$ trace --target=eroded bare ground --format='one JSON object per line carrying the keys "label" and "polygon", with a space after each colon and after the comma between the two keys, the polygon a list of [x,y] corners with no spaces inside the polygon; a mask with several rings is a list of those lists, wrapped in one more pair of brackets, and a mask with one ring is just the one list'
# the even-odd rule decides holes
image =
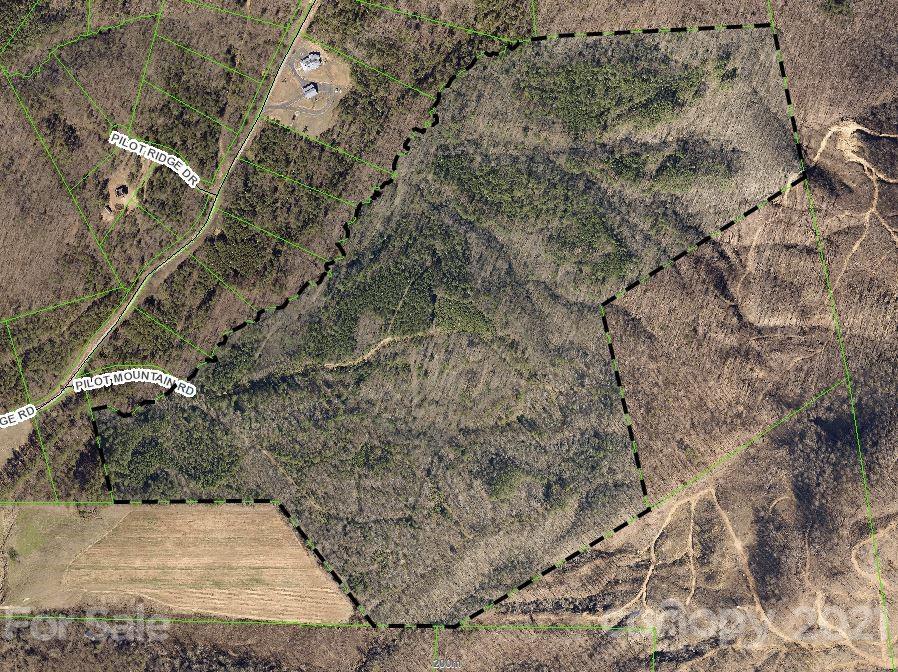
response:
{"label": "eroded bare ground", "polygon": [[[855,396],[865,472],[861,475],[846,384],[736,458],[713,477],[696,485],[654,513],[649,524],[629,529],[602,548],[502,605],[489,621],[551,622],[652,623],[659,628],[659,669],[695,670],[726,669],[892,669],[895,640],[895,605],[888,601],[888,618],[883,614],[879,587],[889,599],[898,585],[898,552],[894,478],[896,455],[893,424],[896,321],[894,302],[898,255],[896,251],[896,137],[861,117],[830,125],[813,151],[809,182],[814,216],[807,223],[821,230]],[[801,378],[813,381],[824,367],[812,366]],[[787,206],[807,197],[803,189],[786,198]],[[869,521],[865,509],[865,479],[873,517]],[[782,225],[785,207],[771,211]]]}
{"label": "eroded bare ground", "polygon": [[[829,128],[818,150],[813,192],[819,221],[829,250],[836,299],[842,308],[844,333],[857,391],[859,431],[864,446],[870,489],[871,509],[878,532],[879,563],[884,591],[893,600],[889,610],[893,623],[896,615],[893,596],[898,585],[898,570],[896,566],[895,509],[896,441],[894,419],[896,413],[895,376],[898,366],[895,347],[898,322],[895,309],[896,283],[898,276],[898,171],[896,167],[898,140],[894,135],[895,123],[874,125],[875,119],[860,117],[858,121],[846,121]],[[873,544],[867,543],[856,547],[852,563],[875,577]],[[888,114],[895,120],[897,112],[893,106]],[[897,639],[893,626],[891,633],[892,640]],[[878,113],[880,124],[883,120],[881,109]]]}
{"label": "eroded bare ground", "polygon": [[[869,533],[864,516],[846,391],[840,388],[790,425],[776,430],[765,443],[752,448],[719,474],[656,512],[651,522],[631,530],[502,605],[489,619],[494,622],[573,622],[657,627],[661,669],[718,669],[737,655],[746,665],[786,658],[801,664],[790,669],[810,669],[823,661],[832,666],[841,661],[852,669],[888,664],[888,651],[881,633],[876,579],[867,556]],[[893,550],[882,547],[884,562],[894,562]]]}
{"label": "eroded bare ground", "polygon": [[607,315],[651,497],[659,499],[728,452],[735,449],[842,377],[814,236],[802,188],[798,186],[776,202],[724,232],[717,244],[706,246],[608,307]]}

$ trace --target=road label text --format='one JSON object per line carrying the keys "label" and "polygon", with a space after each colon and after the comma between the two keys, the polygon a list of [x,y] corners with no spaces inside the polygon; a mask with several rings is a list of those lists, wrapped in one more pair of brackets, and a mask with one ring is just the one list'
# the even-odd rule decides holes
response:
{"label": "road label text", "polygon": [[153,161],[158,164],[163,165],[175,172],[192,188],[196,187],[201,177],[179,158],[174,155],[135,139],[117,131],[113,131],[109,138],[109,143]]}
{"label": "road label text", "polygon": [[20,424],[29,420],[37,414],[36,406],[29,404],[28,405],[1,415],[0,416],[0,428],[5,428]]}
{"label": "road label text", "polygon": [[95,390],[127,383],[140,382],[153,383],[165,388],[170,388],[174,386],[175,392],[186,397],[194,397],[198,389],[188,382],[154,369],[138,368],[124,370],[77,378],[72,381],[72,386],[75,392]]}

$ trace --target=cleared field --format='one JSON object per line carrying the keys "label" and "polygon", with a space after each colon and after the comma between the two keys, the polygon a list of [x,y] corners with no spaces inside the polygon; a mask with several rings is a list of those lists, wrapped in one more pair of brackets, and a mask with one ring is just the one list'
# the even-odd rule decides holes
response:
{"label": "cleared field", "polygon": [[133,511],[101,540],[78,555],[65,573],[64,585],[90,592],[118,592],[146,597],[181,611],[203,612],[250,618],[273,618],[319,622],[347,620],[352,612],[351,605],[303,547],[289,527],[271,507],[140,509]]}
{"label": "cleared field", "polygon": [[[267,102],[265,109],[267,115],[281,123],[316,137],[331,128],[336,120],[338,103],[352,85],[350,62],[338,58],[334,58],[315,44],[304,38],[300,33],[294,43],[285,67],[281,69],[272,93]],[[306,74],[302,69],[301,61],[308,53],[318,53],[322,59],[321,67]],[[310,100],[304,97],[302,89],[309,81],[318,84],[318,96]]]}
{"label": "cleared field", "polygon": [[27,441],[32,430],[32,422],[26,422],[7,429],[0,433],[0,465],[5,465],[16,449],[24,445]]}
{"label": "cleared field", "polygon": [[352,605],[301,544],[285,520],[271,506],[187,506],[148,508],[113,507],[98,511],[74,511],[49,508],[14,512],[11,531],[4,548],[9,565],[4,606],[28,606],[37,611],[95,606],[127,607],[142,599],[150,602],[152,609],[162,613],[200,613],[231,617],[329,622],[345,621],[352,615]]}

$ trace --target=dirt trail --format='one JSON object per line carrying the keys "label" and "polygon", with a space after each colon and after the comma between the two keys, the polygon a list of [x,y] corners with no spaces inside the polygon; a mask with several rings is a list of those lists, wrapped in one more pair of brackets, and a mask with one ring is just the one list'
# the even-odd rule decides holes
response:
{"label": "dirt trail", "polygon": [[[70,392],[73,379],[77,377],[85,365],[105,341],[132,311],[156,274],[169,267],[174,267],[190,255],[195,247],[201,243],[212,221],[228,176],[254,136],[255,127],[273,91],[273,85],[258,107],[259,112],[246,137],[238,149],[224,174],[219,190],[215,195],[210,212],[200,227],[180,246],[170,255],[145,273],[128,300],[124,303],[85,347],[81,355],[69,369],[69,373],[60,380],[43,401],[35,405],[40,410],[52,406]],[[317,9],[317,3],[313,3],[298,30],[298,36],[305,32]],[[271,81],[276,82],[287,62],[293,47],[291,43]]]}
{"label": "dirt trail", "polygon": [[[847,120],[830,127],[823,138],[813,160],[815,164],[827,148],[831,140],[835,141],[834,150],[840,154],[846,163],[853,163],[861,166],[866,177],[870,180],[873,192],[869,208],[863,213],[864,231],[847,254],[838,272],[834,273],[833,288],[838,287],[854,255],[860,250],[867,238],[874,218],[887,232],[898,249],[898,232],[890,226],[879,211],[880,183],[898,184],[898,179],[887,175],[859,154],[860,144],[856,134],[861,132],[874,137],[896,139],[898,134],[883,133],[865,127],[851,120]],[[837,217],[853,216],[858,213],[844,210]]]}

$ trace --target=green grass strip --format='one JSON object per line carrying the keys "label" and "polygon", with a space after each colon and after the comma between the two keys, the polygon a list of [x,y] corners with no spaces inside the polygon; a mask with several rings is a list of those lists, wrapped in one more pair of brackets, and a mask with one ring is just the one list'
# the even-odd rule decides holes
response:
{"label": "green grass strip", "polygon": [[381,4],[367,0],[356,0],[357,3],[365,6],[385,10],[400,15],[444,27],[460,30],[471,35],[476,35],[492,39],[506,43],[515,43],[517,40],[506,37],[495,35],[441,20],[400,9],[396,7]]}
{"label": "green grass strip", "polygon": [[73,73],[58,56],[58,53],[54,52],[53,57],[74,83],[86,98],[93,109],[106,121],[110,131],[116,124],[110,117],[87,91]]}
{"label": "green grass strip", "polygon": [[89,33],[91,29],[92,11],[92,0],[86,0],[86,32]]}
{"label": "green grass strip", "polygon": [[341,51],[335,47],[328,45],[318,40],[307,33],[304,33],[303,37],[323,49],[338,55],[347,60],[372,71],[408,89],[426,97],[431,100],[436,100],[435,96],[420,89],[414,86],[353,56]]}
{"label": "green grass strip", "polygon": [[141,100],[143,87],[146,80],[146,76],[153,52],[158,33],[159,26],[164,12],[166,0],[160,0],[155,20],[153,32],[139,82],[135,100],[133,101],[127,129],[130,135],[136,116],[137,110]]}
{"label": "green grass strip", "polygon": [[102,241],[105,244],[120,222],[129,212],[128,208],[133,204],[139,192],[146,184],[156,169],[159,167],[158,164],[151,164],[147,174],[134,190],[125,204],[122,210],[117,213],[111,225],[104,235]]}
{"label": "green grass strip", "polygon": [[771,424],[740,445],[722,455],[710,465],[663,497],[651,503],[648,508],[654,509],[658,508],[693,485],[707,477],[714,471],[741,453],[747,448],[757,443],[776,429],[810,408],[820,400],[834,391],[845,383],[845,379],[841,379],[815,395],[801,407],[794,409]]}
{"label": "green grass strip", "polygon": [[274,119],[267,119],[266,121],[271,124],[289,131],[309,141],[324,147],[333,151],[352,160],[365,165],[384,174],[392,175],[392,171],[346,151],[340,148],[324,142],[314,137],[292,128]]}
{"label": "green grass strip", "polygon": [[158,38],[186,52],[196,56],[201,59],[214,64],[227,71],[231,72],[254,82],[258,83],[260,80],[247,74],[236,68],[219,61],[210,56],[193,49],[186,45],[171,39],[160,33]]}
{"label": "green grass strip", "polygon": [[210,9],[225,14],[241,18],[253,22],[279,28],[284,28],[283,24],[279,24],[275,22],[246,14],[227,9],[218,5],[197,0],[182,0],[182,2],[202,7],[206,9]]}
{"label": "green grass strip", "polygon": [[146,80],[145,83],[155,90],[173,100],[189,110],[191,110],[205,119],[235,134],[236,130],[220,120],[200,110],[194,106],[188,103],[169,91],[153,83],[152,81]]}
{"label": "green grass strip", "polygon": [[[45,465],[47,476],[55,502],[60,500],[53,477],[49,459],[45,447],[38,417],[34,417],[33,424],[38,441],[40,449]],[[23,386],[26,403],[30,404],[32,403],[27,382],[19,355],[18,355],[13,336],[9,323],[5,323],[5,327],[14,359],[16,363],[21,382]]]}
{"label": "green grass strip", "polygon": [[[227,156],[236,143],[249,120],[265,81],[277,56],[284,45],[284,40],[293,23],[303,6],[303,0],[298,0],[293,12],[280,34],[277,45],[270,55],[255,91],[241,118],[237,133],[232,138],[221,157],[218,164],[213,172],[211,184],[217,182]],[[261,115],[264,108],[264,103],[276,83],[273,77],[267,93],[250,128],[250,132],[247,137],[251,134]],[[281,61],[281,65],[275,71],[275,75],[283,65],[289,55],[294,38],[289,43]],[[311,10],[315,0],[310,0],[308,7],[300,22],[297,33]],[[230,174],[236,161],[232,161],[226,172],[225,177]]]}
{"label": "green grass strip", "polygon": [[8,37],[0,49],[0,55],[3,54],[17,35],[31,19],[37,7],[41,2],[43,0],[35,0],[26,13],[19,22],[17,26]]}
{"label": "green grass strip", "polygon": [[656,658],[658,647],[658,635],[656,627],[651,627],[651,643],[650,666],[650,672],[656,672]]}
{"label": "green grass strip", "polygon": [[0,320],[0,323],[12,323],[17,320],[33,316],[67,306],[94,299],[100,298],[116,291],[122,291],[123,286],[118,286],[99,292],[77,297],[44,307],[20,313],[4,319]]}
{"label": "green grass strip", "polygon": [[535,36],[538,34],[537,23],[537,0],[531,0],[530,6],[531,12],[531,19],[532,35]]}
{"label": "green grass strip", "polygon": [[309,185],[256,163],[244,157],[240,157],[240,161],[261,171],[272,175],[319,195],[352,207],[356,206],[355,202],[344,199],[329,192]]}
{"label": "green grass strip", "polygon": [[204,269],[212,278],[216,280],[242,302],[255,311],[260,310],[256,306],[249,301],[239,290],[229,284],[218,274],[193,254],[191,253],[190,258],[192,259]]}
{"label": "green grass strip", "polygon": [[299,244],[289,240],[269,230],[259,226],[248,220],[235,214],[231,213],[224,209],[220,209],[221,213],[231,219],[281,242],[292,248],[297,249],[321,261],[328,261],[328,259],[318,254]]}
{"label": "green grass strip", "polygon": [[135,307],[135,311],[141,314],[161,328],[181,341],[188,345],[196,351],[206,357],[210,357],[212,355],[204,350],[187,338],[174,329],[162,322],[157,318],[139,307]]}
{"label": "green grass strip", "polygon": [[4,69],[3,74],[21,109],[32,128],[55,170],[74,205],[82,221],[86,225],[106,264],[119,284],[123,283],[117,271],[111,262],[101,242],[98,238],[94,229],[90,223],[57,163],[46,141],[36,125],[28,109],[11,80],[8,72]]}
{"label": "green grass strip", "polygon": [[865,512],[870,539],[874,568],[877,579],[881,610],[885,633],[887,651],[893,671],[897,668],[890,630],[889,607],[881,570],[881,563],[875,521],[872,506],[872,497],[868,479],[857,417],[856,399],[849,366],[844,338],[837,310],[825,249],[823,237],[818,221],[814,202],[808,180],[805,180],[803,185],[806,196],[807,207],[811,218],[817,250],[827,296],[827,304],[829,308],[843,368],[854,432],[859,470],[861,478]]}

